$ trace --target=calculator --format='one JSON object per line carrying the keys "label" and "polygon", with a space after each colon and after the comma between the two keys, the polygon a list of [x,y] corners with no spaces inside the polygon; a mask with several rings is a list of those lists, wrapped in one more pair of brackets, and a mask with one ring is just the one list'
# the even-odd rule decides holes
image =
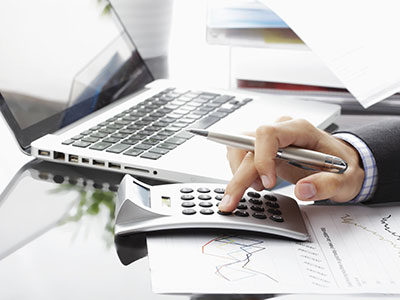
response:
{"label": "calculator", "polygon": [[249,188],[234,211],[229,213],[219,211],[218,206],[225,192],[225,185],[213,183],[189,183],[169,184],[150,186],[126,174],[119,186],[116,213],[115,235],[143,234],[158,231],[197,228],[205,228],[239,230],[276,235],[302,241],[308,240],[309,236],[298,203],[292,198],[265,190],[259,192]]}

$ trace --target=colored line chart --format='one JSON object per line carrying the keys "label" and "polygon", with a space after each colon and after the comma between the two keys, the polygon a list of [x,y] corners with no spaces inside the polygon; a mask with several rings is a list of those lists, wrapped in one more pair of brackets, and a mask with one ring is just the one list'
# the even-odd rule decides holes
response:
{"label": "colored line chart", "polygon": [[268,273],[259,271],[249,266],[255,255],[258,255],[266,251],[266,247],[263,240],[261,240],[235,235],[226,235],[211,239],[202,246],[202,254],[212,256],[220,259],[224,262],[215,266],[216,269],[215,274],[220,277],[228,281],[238,281],[252,277],[259,276],[263,276],[278,284],[278,280],[269,274]]}
{"label": "colored line chart", "polygon": [[390,234],[390,237],[395,237],[397,241],[392,240],[380,233],[375,230],[371,229],[364,225],[357,222],[350,214],[346,214],[340,218],[343,224],[347,224],[352,225],[376,237],[377,239],[378,240],[388,244],[391,247],[396,250],[398,258],[399,256],[400,258],[400,243],[398,243],[400,237],[396,232],[392,230],[388,221],[390,219],[391,215],[389,215],[380,219],[380,223],[383,225],[383,229],[388,233]]}

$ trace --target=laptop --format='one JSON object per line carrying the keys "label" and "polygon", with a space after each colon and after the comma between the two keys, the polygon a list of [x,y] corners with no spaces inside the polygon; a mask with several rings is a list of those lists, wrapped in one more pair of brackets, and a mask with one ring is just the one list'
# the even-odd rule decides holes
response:
{"label": "laptop", "polygon": [[[14,37],[2,36],[3,51],[10,49],[6,60],[0,58],[4,70],[14,70],[0,76],[0,100],[1,112],[23,151],[27,154],[47,161],[113,171],[173,182],[227,182],[232,176],[226,156],[225,147],[194,136],[186,131],[189,127],[240,133],[255,130],[258,126],[271,123],[282,115],[306,119],[316,126],[323,129],[330,125],[341,112],[338,105],[299,100],[293,97],[253,93],[234,90],[208,89],[197,85],[183,86],[164,80],[155,80],[111,5],[107,2],[86,0],[60,1],[58,6],[53,4],[45,6],[26,0],[27,25],[13,26],[12,12],[21,13],[14,1],[8,0],[8,15],[0,24],[4,28],[12,28]],[[21,39],[26,48],[18,50]],[[19,64],[13,68],[12,63],[17,59]]]}

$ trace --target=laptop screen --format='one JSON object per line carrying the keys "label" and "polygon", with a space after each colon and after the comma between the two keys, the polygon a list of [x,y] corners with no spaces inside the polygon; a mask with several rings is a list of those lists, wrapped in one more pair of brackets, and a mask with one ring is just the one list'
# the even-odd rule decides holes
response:
{"label": "laptop screen", "polygon": [[0,9],[3,13],[0,22],[0,38],[2,45],[0,49],[0,99],[1,111],[23,148],[28,149],[31,142],[44,135],[55,131],[140,89],[154,79],[144,63],[110,3],[106,0],[18,0],[1,0]]}

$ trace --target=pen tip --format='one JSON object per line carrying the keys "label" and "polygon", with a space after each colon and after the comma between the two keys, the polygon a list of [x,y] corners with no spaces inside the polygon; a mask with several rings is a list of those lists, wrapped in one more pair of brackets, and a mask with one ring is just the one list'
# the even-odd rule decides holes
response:
{"label": "pen tip", "polygon": [[200,129],[187,129],[188,132],[198,135],[206,137],[208,136],[208,131]]}

